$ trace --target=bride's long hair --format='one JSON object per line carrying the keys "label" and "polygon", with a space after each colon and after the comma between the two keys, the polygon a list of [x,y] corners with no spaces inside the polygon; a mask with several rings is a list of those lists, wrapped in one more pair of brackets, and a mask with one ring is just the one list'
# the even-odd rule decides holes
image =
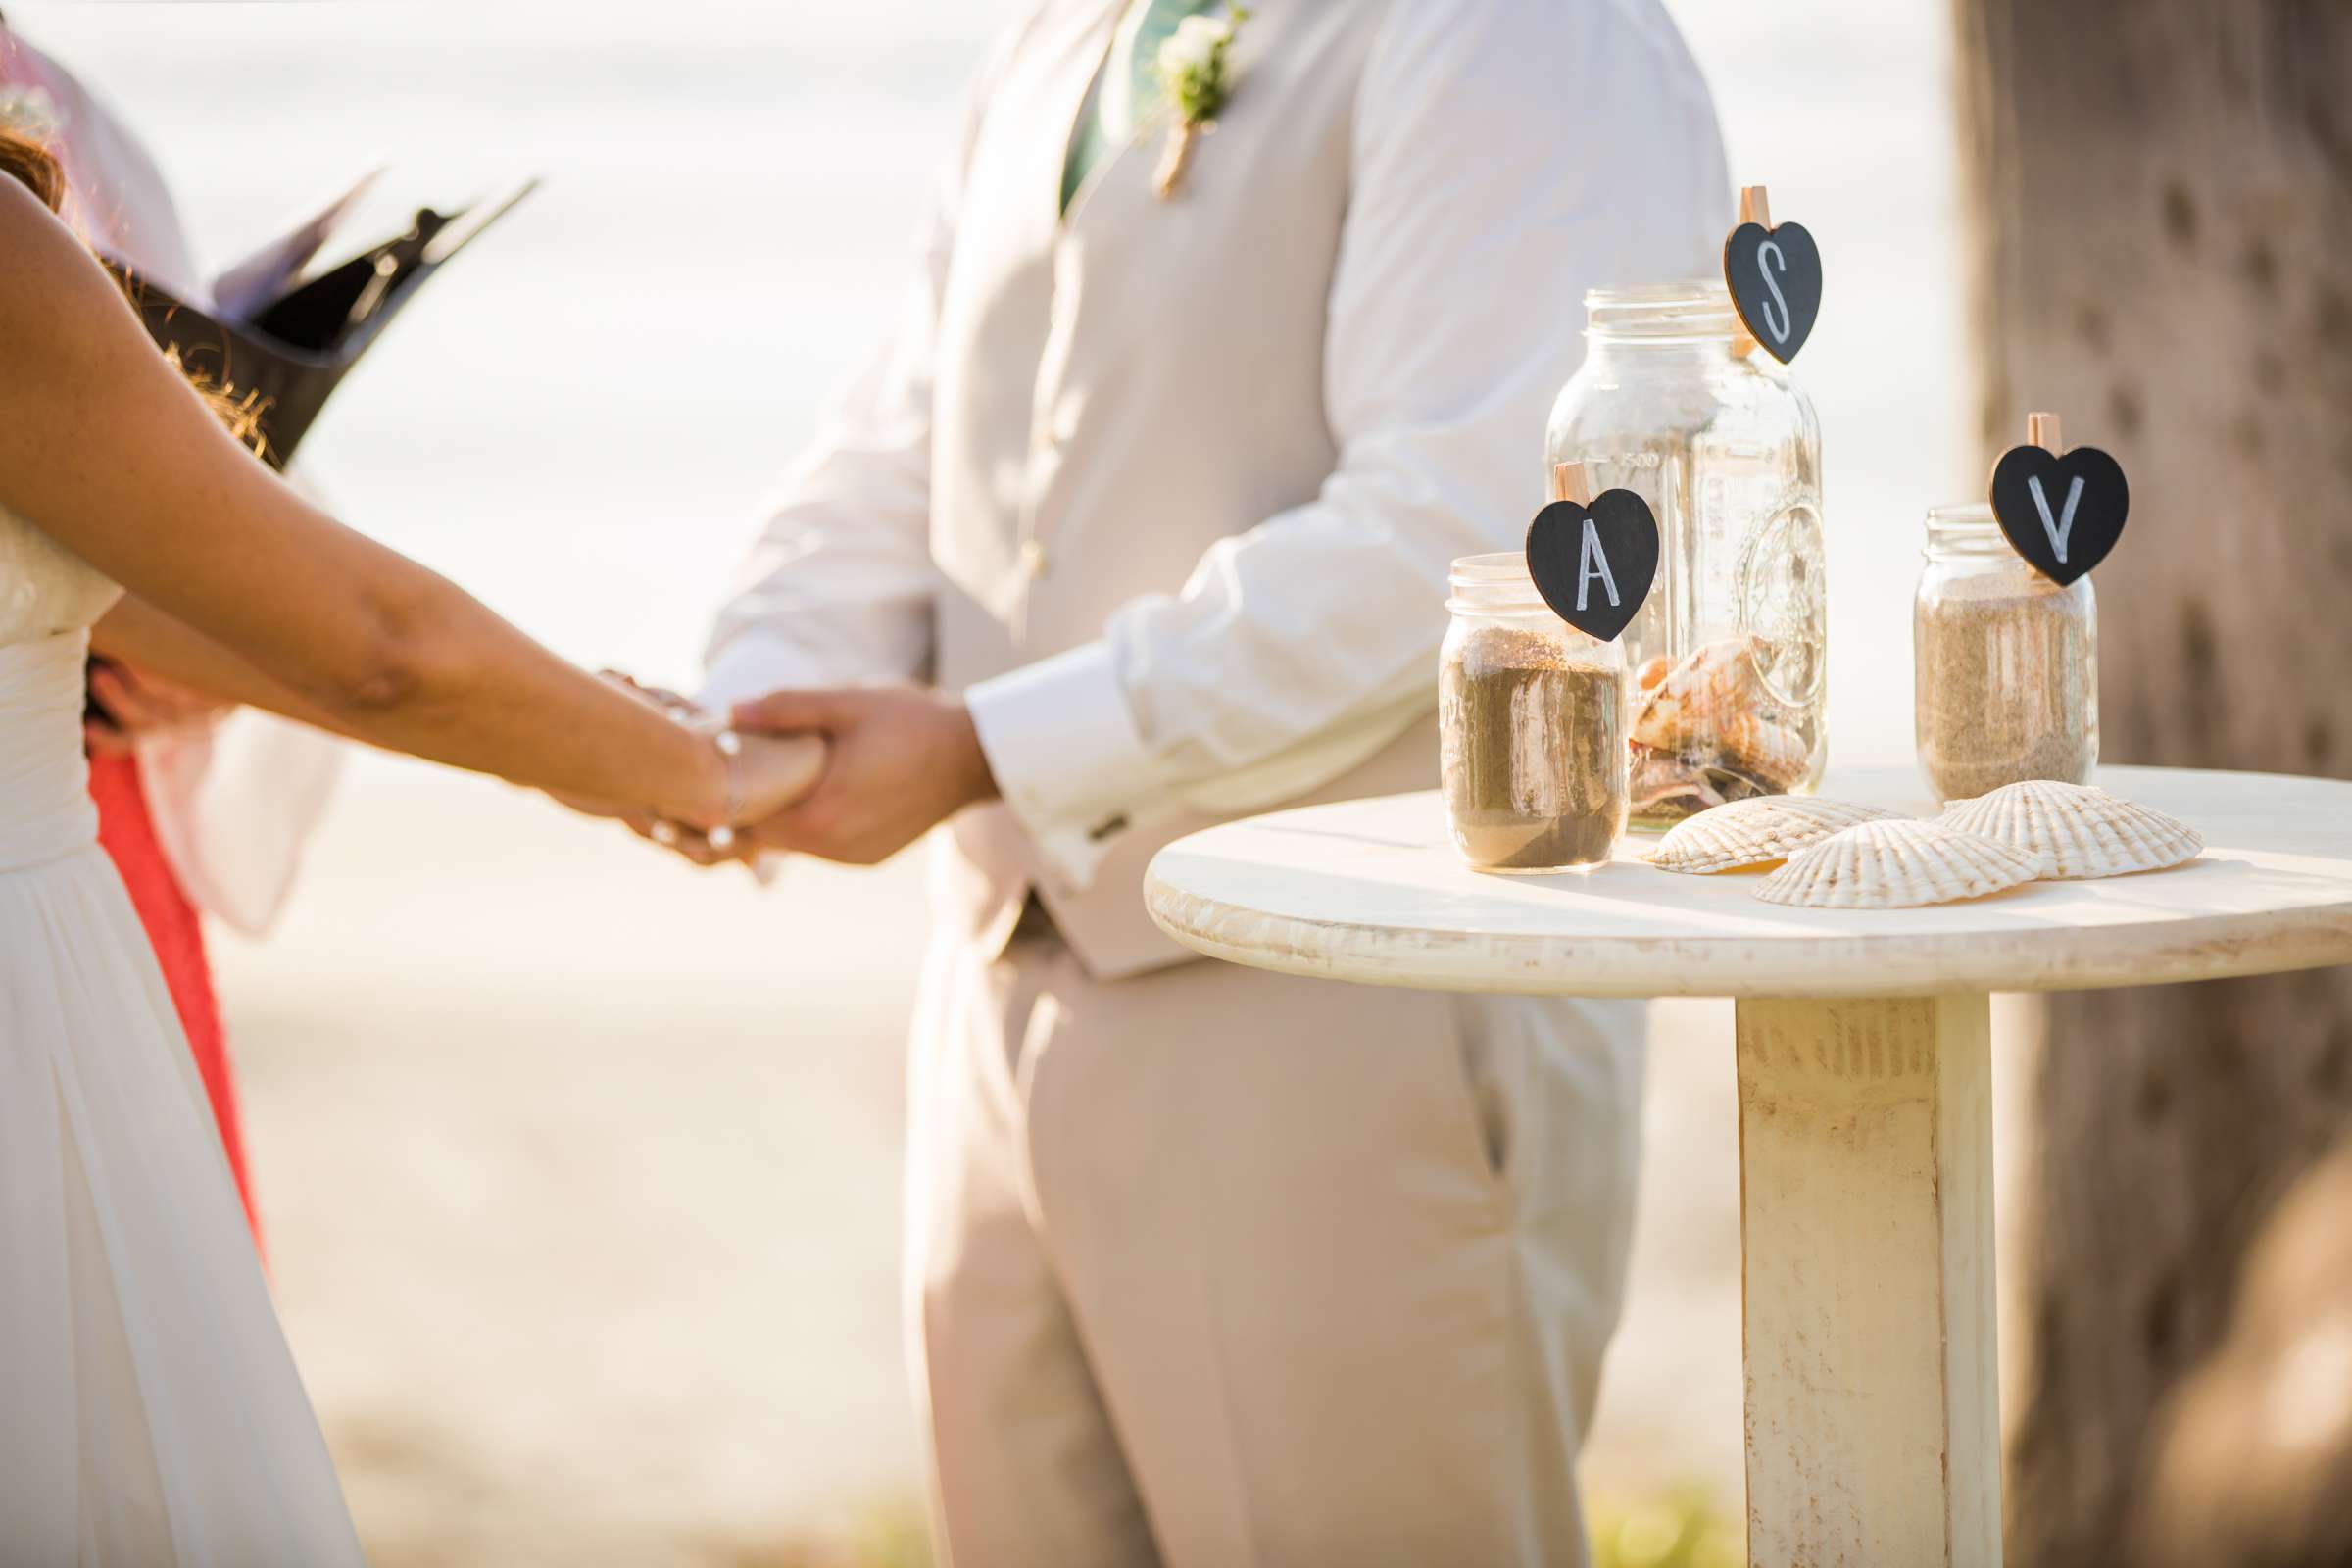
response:
{"label": "bride's long hair", "polygon": [[62,166],[56,157],[41,143],[15,130],[0,129],[0,172],[25,185],[54,212],[62,208],[66,187]]}
{"label": "bride's long hair", "polygon": [[[62,163],[45,144],[15,129],[0,127],[0,172],[23,183],[54,213],[62,211],[67,185]],[[236,397],[230,389],[182,369],[233,435],[258,453],[262,451],[261,417],[266,409],[257,396]],[[179,368],[179,357],[175,350],[165,350],[166,357]],[[135,289],[135,283],[125,279],[125,289]]]}

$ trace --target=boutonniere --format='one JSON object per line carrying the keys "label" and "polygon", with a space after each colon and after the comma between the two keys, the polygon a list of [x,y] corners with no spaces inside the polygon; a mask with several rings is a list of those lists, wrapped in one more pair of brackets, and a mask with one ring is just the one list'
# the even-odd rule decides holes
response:
{"label": "boutonniere", "polygon": [[1157,50],[1156,67],[1166,104],[1175,120],[1154,176],[1154,189],[1161,200],[1171,199],[1181,184],[1200,137],[1215,128],[1216,119],[1231,98],[1235,78],[1229,53],[1243,24],[1251,14],[1238,3],[1231,3],[1224,19],[1200,15],[1186,17]]}

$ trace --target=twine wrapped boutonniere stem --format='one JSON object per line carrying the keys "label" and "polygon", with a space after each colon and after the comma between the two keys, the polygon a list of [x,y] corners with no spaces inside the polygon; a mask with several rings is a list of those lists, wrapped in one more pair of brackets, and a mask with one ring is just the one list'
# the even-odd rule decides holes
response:
{"label": "twine wrapped boutonniere stem", "polygon": [[1185,18],[1159,48],[1156,57],[1157,74],[1174,122],[1154,175],[1154,188],[1160,200],[1170,199],[1180,188],[1200,138],[1215,128],[1216,119],[1231,97],[1235,75],[1229,54],[1241,27],[1251,14],[1239,4],[1231,4],[1224,18],[1197,15]]}

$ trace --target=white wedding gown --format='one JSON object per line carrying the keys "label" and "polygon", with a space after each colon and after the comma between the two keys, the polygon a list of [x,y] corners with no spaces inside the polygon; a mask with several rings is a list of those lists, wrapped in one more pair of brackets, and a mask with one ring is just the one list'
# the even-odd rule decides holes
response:
{"label": "white wedding gown", "polygon": [[80,736],[87,628],[118,592],[105,578],[20,520],[0,513],[0,1564],[7,1568],[243,1568],[358,1564],[362,1556],[322,1439],[275,1317],[220,1142],[170,998],[126,893],[97,841]]}

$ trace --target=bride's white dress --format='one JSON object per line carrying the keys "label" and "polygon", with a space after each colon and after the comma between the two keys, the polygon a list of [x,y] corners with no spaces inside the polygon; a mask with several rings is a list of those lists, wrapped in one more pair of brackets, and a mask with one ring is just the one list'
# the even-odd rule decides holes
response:
{"label": "bride's white dress", "polygon": [[124,890],[96,840],[80,733],[87,628],[118,592],[105,578],[24,523],[0,513],[0,1563],[9,1568],[243,1568],[357,1564],[362,1558],[330,1461],[277,1322],[206,1102],[166,988]]}

